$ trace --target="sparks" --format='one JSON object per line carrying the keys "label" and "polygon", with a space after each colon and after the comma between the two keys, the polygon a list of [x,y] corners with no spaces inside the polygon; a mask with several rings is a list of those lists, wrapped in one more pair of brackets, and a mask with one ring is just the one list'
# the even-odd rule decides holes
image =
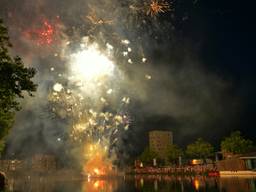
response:
{"label": "sparks", "polygon": [[53,86],[53,90],[57,92],[60,92],[63,88],[62,84],[58,83],[57,83]]}
{"label": "sparks", "polygon": [[166,13],[164,12],[170,11],[170,6],[168,2],[164,1],[152,0],[148,10],[147,13],[147,15],[152,15],[150,16],[154,17],[161,13]]}
{"label": "sparks", "polygon": [[34,41],[38,46],[47,45],[52,45],[57,39],[57,34],[59,34],[58,25],[59,27],[59,22],[58,20],[50,21],[46,19],[45,19],[39,24],[40,26],[36,28],[34,27],[24,32],[25,37],[30,40]]}
{"label": "sparks", "polygon": [[80,51],[72,55],[71,54],[72,62],[72,71],[78,76],[79,76],[80,81],[82,79],[87,81],[89,80],[93,80],[101,78],[106,76],[110,76],[113,72],[114,68],[114,65],[112,61],[105,55],[98,50],[95,46],[92,46],[88,48]]}
{"label": "sparks", "polygon": [[87,19],[94,25],[96,25],[109,24],[109,25],[113,24],[113,20],[107,20],[100,18],[97,17],[96,12],[95,10],[92,10],[89,15],[86,16]]}
{"label": "sparks", "polygon": [[53,27],[46,19],[43,24],[43,27],[41,31],[39,31],[40,38],[43,40],[44,39],[46,44],[51,44],[53,40],[53,37],[54,31]]}

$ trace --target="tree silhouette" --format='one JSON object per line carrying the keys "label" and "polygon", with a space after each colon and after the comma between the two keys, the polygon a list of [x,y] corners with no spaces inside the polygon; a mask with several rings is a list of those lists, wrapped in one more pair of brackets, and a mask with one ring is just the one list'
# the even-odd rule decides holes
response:
{"label": "tree silhouette", "polygon": [[36,91],[36,85],[31,80],[34,76],[36,72],[34,68],[29,68],[25,67],[20,57],[16,56],[17,57],[12,57],[10,53],[10,49],[12,46],[9,39],[8,31],[3,22],[0,18],[0,150],[2,150],[4,145],[3,139],[7,134],[13,123],[14,119],[15,111],[20,110],[21,108],[17,98],[24,98],[24,92],[27,92],[32,97],[32,92]]}

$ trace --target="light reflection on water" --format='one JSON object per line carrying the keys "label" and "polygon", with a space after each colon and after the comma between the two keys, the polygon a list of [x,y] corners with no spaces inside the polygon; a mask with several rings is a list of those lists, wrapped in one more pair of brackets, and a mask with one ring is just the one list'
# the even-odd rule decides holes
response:
{"label": "light reflection on water", "polygon": [[120,178],[99,179],[77,180],[62,180],[58,178],[53,179],[48,177],[34,177],[23,179],[20,178],[16,179],[9,179],[8,191],[13,192],[82,192],[132,192],[136,191],[149,192],[157,191],[162,192],[168,192],[170,191],[175,192],[198,191],[205,191],[218,192],[222,191],[227,192],[256,192],[256,178],[249,178],[227,177],[223,178],[209,177],[182,177],[149,175],[147,176],[138,175],[136,176],[128,176]]}

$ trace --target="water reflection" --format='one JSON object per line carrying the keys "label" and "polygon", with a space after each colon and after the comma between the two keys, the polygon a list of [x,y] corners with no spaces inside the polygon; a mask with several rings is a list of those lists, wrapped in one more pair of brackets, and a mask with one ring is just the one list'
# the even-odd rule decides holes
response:
{"label": "water reflection", "polygon": [[230,192],[228,191],[237,192],[242,192],[240,191],[247,192],[256,192],[256,178],[252,179],[253,178],[241,178],[235,177],[231,178],[229,177],[225,177],[220,179],[220,190],[224,190]]}
{"label": "water reflection", "polygon": [[116,179],[88,179],[88,180],[83,182],[82,192],[113,192],[117,190],[118,186],[118,180]]}
{"label": "water reflection", "polygon": [[74,180],[63,180],[59,178],[39,177],[13,178],[9,179],[8,191],[13,192],[83,192],[127,192],[132,191],[153,192],[151,191],[165,192],[174,191],[172,192],[199,191],[205,191],[218,192],[222,191],[229,192],[256,192],[256,178],[249,178],[227,177],[222,178],[214,177],[178,177],[172,176],[150,175],[137,175],[135,176],[128,176],[119,178],[97,179],[96,178],[92,179],[92,178],[84,180],[80,179]]}
{"label": "water reflection", "polygon": [[211,177],[183,177],[167,176],[155,175],[145,176],[141,176],[137,175],[136,177],[135,175],[135,188],[139,190],[143,190],[147,191],[146,188],[150,189],[154,189],[154,191],[170,191],[168,190],[175,191],[182,191],[180,192],[187,191],[198,191],[201,189],[216,189],[218,192],[218,188],[219,178]]}

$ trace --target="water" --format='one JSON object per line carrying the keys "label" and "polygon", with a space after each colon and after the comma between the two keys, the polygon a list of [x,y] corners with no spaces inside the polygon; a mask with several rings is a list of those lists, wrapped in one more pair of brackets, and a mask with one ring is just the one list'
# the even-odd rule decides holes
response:
{"label": "water", "polygon": [[14,192],[133,192],[137,191],[146,192],[188,192],[198,191],[221,192],[256,192],[256,178],[234,177],[226,177],[222,178],[210,177],[185,177],[163,176],[152,175],[144,176],[140,176],[129,176],[118,178],[101,179],[71,180],[63,180],[58,178],[38,177],[25,178],[9,179],[8,191]]}

